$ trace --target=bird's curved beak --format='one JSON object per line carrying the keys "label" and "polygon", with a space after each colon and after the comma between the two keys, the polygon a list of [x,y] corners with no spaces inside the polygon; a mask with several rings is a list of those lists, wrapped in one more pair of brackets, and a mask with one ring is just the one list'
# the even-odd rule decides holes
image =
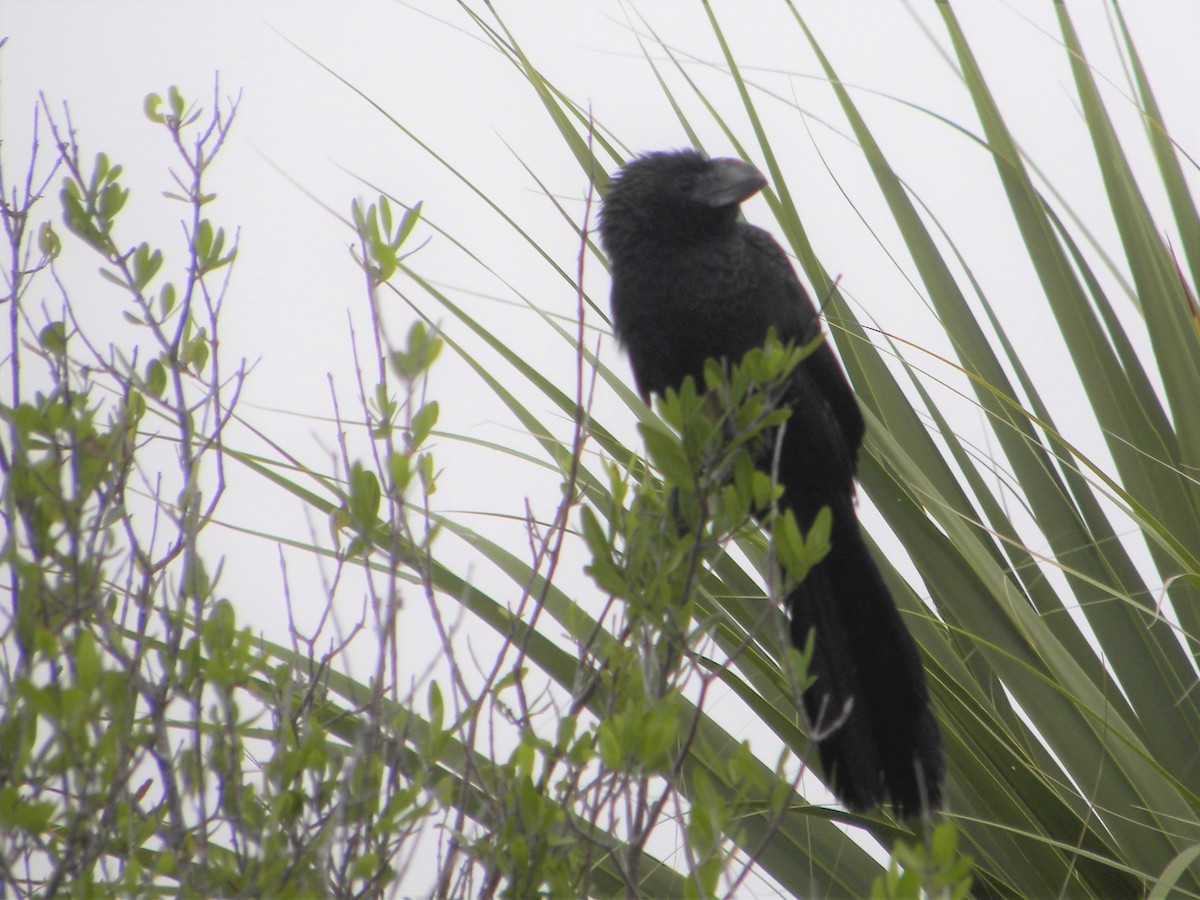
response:
{"label": "bird's curved beak", "polygon": [[740,203],[759,191],[767,184],[767,180],[754,166],[739,159],[729,158],[711,159],[711,171],[695,185],[693,195],[695,200],[713,207],[720,207]]}

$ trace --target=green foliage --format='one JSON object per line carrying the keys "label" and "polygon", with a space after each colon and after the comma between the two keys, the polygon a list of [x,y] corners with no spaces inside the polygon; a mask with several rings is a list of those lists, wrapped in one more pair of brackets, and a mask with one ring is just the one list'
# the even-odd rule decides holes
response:
{"label": "green foliage", "polygon": [[392,277],[407,254],[398,252],[420,220],[421,204],[417,203],[406,210],[398,223],[394,223],[391,205],[386,197],[380,197],[378,204],[372,204],[364,211],[356,200],[352,205],[352,219],[368,261],[366,268],[374,286],[378,286]]}
{"label": "green foliage", "polygon": [[914,897],[934,897],[960,900],[968,896],[971,886],[972,859],[957,852],[958,832],[953,822],[943,822],[934,829],[927,844],[913,843],[901,840],[894,846],[892,858],[886,872],[877,878],[871,889],[871,900],[902,900]]}
{"label": "green foliage", "polygon": [[706,374],[707,391],[700,395],[692,378],[686,379],[678,392],[669,389],[658,408],[662,419],[643,422],[639,427],[655,477],[635,458],[627,469],[609,465],[610,493],[600,512],[609,524],[606,528],[594,510],[586,506],[581,510],[582,534],[593,559],[587,569],[602,590],[626,602],[632,626],[648,614],[651,627],[666,630],[685,628],[701,567],[710,563],[736,535],[757,529],[757,520],[775,523],[784,535],[775,545],[789,574],[798,581],[823,554],[828,540],[828,517],[821,517],[811,535],[802,537],[791,514],[776,519],[774,503],[781,492],[768,472],[779,427],[786,424],[787,410],[779,403],[789,375],[811,348],[784,348],[773,336],[764,348],[752,350],[726,374],[714,363]]}
{"label": "green foliage", "polygon": [[[46,180],[64,172],[60,200],[67,229],[106,262],[100,275],[124,291],[123,316],[149,338],[145,344],[104,349],[75,330],[74,317],[44,323],[24,353],[7,360],[13,383],[30,384],[30,362],[42,361],[49,385],[0,410],[4,426],[3,563],[15,588],[7,633],[0,726],[0,884],[18,893],[243,895],[282,897],[384,891],[396,877],[395,854],[435,807],[451,803],[446,785],[431,776],[444,740],[384,780],[383,754],[392,739],[380,716],[356,718],[334,702],[320,673],[328,661],[264,642],[239,625],[234,603],[219,595],[203,536],[223,487],[223,443],[241,375],[225,382],[213,352],[222,294],[205,281],[237,258],[223,231],[199,212],[216,198],[201,181],[231,126],[234,110],[214,110],[207,123],[171,88],[169,115],[148,101],[150,116],[180,149],[194,135],[196,155],[181,153],[184,174],[172,174],[192,218],[181,270],[165,268],[166,253],[142,241],[127,252],[119,229],[130,192],[121,186],[122,169],[99,153],[90,173],[79,163],[79,147],[66,141]],[[362,546],[376,539],[382,482],[368,467],[354,465],[345,499],[347,526]],[[433,461],[419,455],[438,414],[433,401],[412,413],[404,446],[393,449],[391,471],[419,474],[423,487],[433,488]],[[10,272],[15,304],[62,250],[56,235],[46,223],[36,229],[40,263]],[[24,228],[43,191],[33,183],[34,157],[23,209],[9,210],[15,260],[23,257]],[[411,392],[436,355],[437,342],[419,331],[409,342],[421,351],[404,376]],[[152,453],[168,442],[179,471],[153,470]],[[404,497],[410,475],[393,482],[395,496]],[[158,277],[169,278],[152,298],[145,292]],[[142,366],[134,362],[148,347],[153,357]]]}

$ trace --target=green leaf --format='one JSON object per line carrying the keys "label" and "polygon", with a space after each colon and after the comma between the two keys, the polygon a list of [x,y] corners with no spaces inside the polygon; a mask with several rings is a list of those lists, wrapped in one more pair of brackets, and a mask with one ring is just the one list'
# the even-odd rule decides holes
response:
{"label": "green leaf", "polygon": [[677,437],[659,426],[649,423],[639,423],[638,428],[646,445],[648,456],[651,462],[662,474],[664,479],[669,483],[683,486],[693,482],[692,466]]}
{"label": "green leaf", "polygon": [[67,339],[65,322],[59,321],[48,323],[39,333],[38,339],[40,345],[49,353],[55,356],[65,356]]}
{"label": "green leaf", "polygon": [[61,241],[50,222],[43,222],[38,228],[38,249],[43,256],[49,259],[56,259],[61,252]]}
{"label": "green leaf", "polygon": [[154,93],[150,93],[145,96],[143,107],[143,111],[146,117],[152,122],[158,124],[163,124],[165,119],[159,110],[163,101],[160,95]]}
{"label": "green leaf", "polygon": [[357,529],[364,533],[369,532],[376,524],[382,496],[378,479],[374,472],[365,468],[360,463],[355,463],[352,469],[350,483],[349,509],[352,521]]}
{"label": "green leaf", "polygon": [[405,211],[396,234],[392,242],[392,247],[397,250],[405,243],[420,220],[421,216],[422,202],[420,200],[410,208]]}
{"label": "green leaf", "polygon": [[148,245],[144,243],[137,247],[133,255],[132,262],[134,277],[134,285],[138,291],[143,291],[160,269],[163,261],[162,253],[157,250],[151,251]]}
{"label": "green leaf", "polygon": [[147,365],[144,380],[144,386],[146,391],[155,397],[162,398],[166,389],[167,379],[167,372],[160,359],[152,359]]}
{"label": "green leaf", "polygon": [[360,879],[367,879],[372,877],[376,872],[380,864],[380,859],[377,853],[370,852],[366,852],[357,857],[353,862],[351,868],[351,874],[353,878]]}
{"label": "green leaf", "polygon": [[444,703],[440,688],[436,681],[431,681],[428,691],[427,703],[429,711],[429,726],[432,731],[436,732],[441,731],[444,714]]}
{"label": "green leaf", "polygon": [[75,683],[85,692],[90,694],[98,685],[102,669],[98,649],[95,640],[89,631],[84,630],[79,632],[73,647],[73,663],[75,675]]}
{"label": "green leaf", "polygon": [[388,467],[393,489],[401,494],[406,490],[411,479],[412,473],[409,455],[401,452],[397,451],[388,455]]}
{"label": "green leaf", "polygon": [[176,290],[173,284],[169,282],[164,284],[160,292],[159,299],[161,315],[164,320],[173,312],[176,302]]}
{"label": "green leaf", "polygon": [[607,535],[591,507],[585,505],[580,508],[580,515],[583,537],[590,553],[595,557],[609,558],[610,550],[610,543]]}
{"label": "green leaf", "polygon": [[419,408],[412,418],[408,438],[408,449],[413,452],[425,442],[437,421],[440,407],[438,401],[430,401]]}

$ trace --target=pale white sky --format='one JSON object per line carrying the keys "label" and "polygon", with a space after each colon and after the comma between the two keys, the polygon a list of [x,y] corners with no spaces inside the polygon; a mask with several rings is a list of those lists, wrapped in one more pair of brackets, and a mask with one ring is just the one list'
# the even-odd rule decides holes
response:
{"label": "pale white sky", "polygon": [[[525,169],[527,165],[578,221],[588,184],[530,88],[453,2],[135,4],[6,0],[0,10],[0,140],[8,176],[24,167],[39,90],[55,110],[68,103],[86,159],[100,149],[125,166],[133,191],[121,232],[132,243],[150,237],[178,248],[179,213],[160,198],[171,156],[161,133],[142,116],[142,97],[173,84],[208,107],[218,72],[222,95],[243,94],[237,125],[209,183],[221,198],[210,214],[229,230],[241,227],[241,252],[225,312],[224,353],[258,361],[241,411],[311,464],[328,471],[332,447],[330,376],[347,410],[356,409],[348,321],[367,334],[361,279],[347,256],[352,234],[280,174],[279,169],[344,216],[354,198],[375,196],[355,175],[406,201],[424,200],[426,216],[475,252],[484,265],[474,264],[437,235],[411,263],[566,387],[573,376],[569,349],[530,313],[488,298],[525,299],[555,314],[574,315],[572,290],[455,176],[294,44],[373,99],[501,207],[572,272],[578,241]],[[1067,364],[986,154],[923,109],[979,132],[965,91],[937,47],[948,44],[933,3],[811,2],[797,4],[898,171],[953,237],[1007,323],[1030,322],[1019,334],[1046,384]],[[805,40],[782,3],[728,1],[713,4],[745,75],[778,95],[757,100],[816,251],[844,289],[888,331],[943,352],[894,229]],[[498,2],[496,6],[536,66],[635,151],[687,143],[630,30],[640,16],[674,49],[744,143],[754,144],[745,117],[719,69],[720,54],[699,3],[548,2]],[[1109,249],[1115,248],[1050,2],[972,0],[955,4],[965,32],[1018,140]],[[1200,4],[1192,0],[1136,0],[1121,5],[1173,135],[1193,156],[1200,148],[1200,88],[1194,50],[1200,42]],[[444,472],[438,506],[522,516],[527,495],[539,515],[550,516],[557,501],[555,479],[536,481],[526,469],[496,475],[497,457],[447,442],[438,447]],[[447,353],[436,369],[431,391],[442,402],[442,427],[500,444],[518,439],[513,422],[464,366]],[[245,621],[279,633],[278,574],[273,546],[227,533],[225,589]],[[1135,170],[1151,167],[1102,2],[1068,3],[1090,61],[1112,82],[1104,99],[1126,135]],[[254,494],[228,493],[224,517],[266,531],[308,537],[298,502],[235,474]],[[114,297],[92,276],[98,261],[73,246],[60,266],[101,328],[120,321]],[[653,50],[712,154],[727,155],[731,149],[659,50]],[[606,395],[596,405],[607,426],[635,442],[632,414]],[[593,260],[585,282],[591,297],[607,309],[607,276]],[[946,395],[956,426],[977,431],[977,413]],[[470,524],[512,542],[515,526],[475,516]],[[402,336],[412,314],[396,302],[388,321],[394,338]],[[1056,412],[1069,422],[1078,398],[1056,390]],[[745,208],[750,220],[771,227],[767,207],[758,199]],[[602,351],[607,363],[628,374],[610,339]],[[1079,443],[1095,442],[1094,428],[1080,421]],[[401,284],[426,309],[437,305]],[[60,221],[52,199],[42,214]],[[534,412],[557,421],[545,403]]]}

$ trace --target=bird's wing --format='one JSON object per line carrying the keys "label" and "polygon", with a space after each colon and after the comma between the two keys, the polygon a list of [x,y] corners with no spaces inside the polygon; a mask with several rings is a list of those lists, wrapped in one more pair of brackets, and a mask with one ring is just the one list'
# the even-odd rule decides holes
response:
{"label": "bird's wing", "polygon": [[[790,259],[769,233],[753,226],[746,226],[746,237],[761,256],[763,276],[770,282],[765,289],[783,294],[787,299],[780,307],[775,325],[781,340],[806,343],[816,337],[820,329],[820,320],[815,306],[795,274]],[[865,422],[854,394],[843,370],[828,342],[824,342],[804,361],[803,368],[831,410],[847,447],[855,454],[861,444],[865,433]]]}

